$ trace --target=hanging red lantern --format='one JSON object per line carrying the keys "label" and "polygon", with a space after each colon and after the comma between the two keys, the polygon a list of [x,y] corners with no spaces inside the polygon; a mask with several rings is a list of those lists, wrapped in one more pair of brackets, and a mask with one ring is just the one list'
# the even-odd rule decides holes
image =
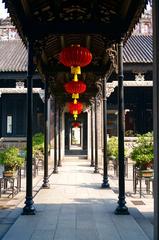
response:
{"label": "hanging red lantern", "polygon": [[66,66],[69,67],[71,67],[71,73],[74,74],[74,81],[77,81],[77,74],[81,74],[81,70],[80,67],[83,67],[87,65],[91,62],[92,58],[92,55],[88,48],[82,47],[79,46],[81,45],[72,45],[69,47],[67,47],[62,50],[59,57],[61,63]]}
{"label": "hanging red lantern", "polygon": [[77,128],[81,126],[81,123],[76,121],[77,122],[72,122],[72,127]]}
{"label": "hanging red lantern", "polygon": [[80,114],[82,112],[83,108],[83,104],[79,102],[75,103],[77,104],[73,103],[69,103],[69,107],[68,105],[69,111],[72,115],[73,114],[75,121],[77,118],[79,113]]}
{"label": "hanging red lantern", "polygon": [[66,92],[72,94],[72,98],[74,99],[74,103],[77,103],[77,99],[79,98],[79,94],[80,94],[86,91],[86,84],[82,81],[78,80],[77,82],[73,81],[66,83],[64,86]]}

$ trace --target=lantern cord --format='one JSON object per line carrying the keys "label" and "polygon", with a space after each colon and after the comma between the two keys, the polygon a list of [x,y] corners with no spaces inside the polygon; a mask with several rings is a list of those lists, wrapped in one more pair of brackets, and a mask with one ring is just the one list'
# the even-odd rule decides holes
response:
{"label": "lantern cord", "polygon": [[75,67],[71,66],[71,74],[75,74],[74,75],[73,81],[77,82],[78,80],[78,74],[81,74],[81,70],[80,66]]}
{"label": "lantern cord", "polygon": [[74,82],[78,82],[78,75],[76,74],[74,74],[73,82],[74,80]]}
{"label": "lantern cord", "polygon": [[73,115],[76,122],[78,115],[79,114],[74,114],[75,115]]}

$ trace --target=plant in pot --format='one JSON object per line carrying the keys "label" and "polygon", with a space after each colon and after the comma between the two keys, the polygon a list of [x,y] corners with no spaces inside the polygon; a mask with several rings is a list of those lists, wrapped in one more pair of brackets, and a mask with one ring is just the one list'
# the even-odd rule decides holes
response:
{"label": "plant in pot", "polygon": [[117,174],[117,167],[118,151],[118,138],[114,136],[113,136],[109,138],[107,145],[107,156],[109,160],[110,166],[112,165],[114,170],[114,173]]}
{"label": "plant in pot", "polygon": [[[112,138],[109,138],[107,146],[107,154],[110,161],[112,161],[114,169],[114,173],[118,174],[118,137],[114,136],[110,137]],[[125,157],[125,168],[127,165],[127,150],[125,147],[125,153],[124,151]],[[126,173],[127,175],[127,170]]]}
{"label": "plant in pot", "polygon": [[33,153],[34,157],[41,158],[43,158],[44,152],[44,134],[42,133],[36,133],[33,137]]}
{"label": "plant in pot", "polygon": [[107,145],[107,155],[110,160],[117,160],[118,156],[118,138],[114,136],[113,136],[109,138]]}
{"label": "plant in pot", "polygon": [[153,138],[152,133],[148,132],[148,133],[142,135],[138,135],[138,139],[135,146],[133,148],[131,154],[131,158],[135,163],[135,167],[142,171],[141,174],[145,172],[145,173],[152,172],[154,171],[152,169],[154,156],[153,151]]}
{"label": "plant in pot", "polygon": [[[110,161],[112,161],[114,170],[114,173],[118,175],[118,164],[119,166],[118,161],[118,137],[114,136],[110,137],[112,138],[109,138],[107,145],[107,154]],[[124,150],[124,154],[125,158],[124,160],[125,168],[125,175],[128,176],[128,150],[126,147]]]}
{"label": "plant in pot", "polygon": [[0,163],[4,165],[4,176],[13,176],[18,169],[18,168],[22,166],[24,162],[24,158],[20,157],[19,154],[19,149],[15,147],[10,147],[8,148],[2,152],[0,154]]}
{"label": "plant in pot", "polygon": [[[112,138],[109,138],[107,145],[107,154],[109,158],[109,159],[116,160],[117,162],[118,158],[118,137],[114,136],[110,137]],[[128,153],[127,155],[127,150],[125,147],[125,153],[124,151],[125,157],[127,157]]]}

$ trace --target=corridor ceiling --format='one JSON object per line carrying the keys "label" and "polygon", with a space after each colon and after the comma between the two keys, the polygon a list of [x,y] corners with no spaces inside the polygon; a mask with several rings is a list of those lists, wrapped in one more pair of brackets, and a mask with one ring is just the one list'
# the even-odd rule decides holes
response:
{"label": "corridor ceiling", "polygon": [[63,88],[64,82],[71,81],[70,69],[59,63],[59,54],[63,48],[71,45],[72,44],[80,44],[81,46],[89,48],[92,53],[93,57],[91,64],[84,68],[82,68],[82,75],[78,78],[85,81],[87,85],[87,91],[83,96],[83,101],[88,101],[89,98],[96,95],[98,91],[97,83],[101,76],[108,73],[116,61],[116,50],[115,45],[122,37],[125,41],[130,35],[135,25],[138,21],[147,3],[147,0],[78,0],[7,0],[3,0],[10,14],[12,22],[16,27],[24,43],[30,38],[34,40],[35,60],[38,70],[43,77],[49,76],[50,89],[52,93],[62,97],[62,99],[66,101],[66,95]]}

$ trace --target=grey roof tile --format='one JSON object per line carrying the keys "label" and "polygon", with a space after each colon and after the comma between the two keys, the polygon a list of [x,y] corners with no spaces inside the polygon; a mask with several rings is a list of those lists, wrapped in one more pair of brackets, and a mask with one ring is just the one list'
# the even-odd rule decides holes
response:
{"label": "grey roof tile", "polygon": [[152,36],[142,35],[132,35],[127,42],[124,48],[123,54],[124,53],[123,59],[124,63],[152,63],[153,56],[152,55]]}
{"label": "grey roof tile", "polygon": [[[12,40],[8,41],[0,41],[0,72],[23,72],[27,70],[27,52],[25,47],[21,40]],[[152,55],[152,36],[138,35],[132,35],[129,39],[124,47],[124,54],[123,59],[124,63],[152,63],[153,56]]]}
{"label": "grey roof tile", "polygon": [[26,71],[27,61],[27,52],[25,47],[21,40],[12,40],[8,41],[0,41],[0,72],[14,72],[12,71],[18,72],[22,72]]}

